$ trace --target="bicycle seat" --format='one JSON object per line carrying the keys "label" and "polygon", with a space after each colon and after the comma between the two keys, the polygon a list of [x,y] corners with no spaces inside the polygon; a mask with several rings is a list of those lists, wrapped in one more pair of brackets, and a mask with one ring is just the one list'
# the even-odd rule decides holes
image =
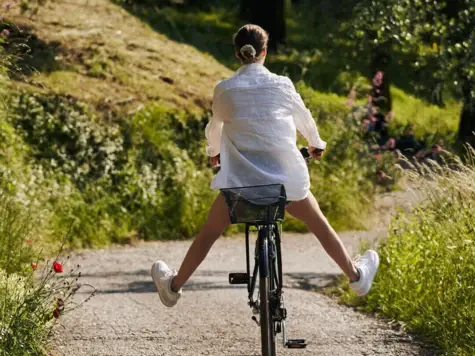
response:
{"label": "bicycle seat", "polygon": [[268,224],[283,220],[284,216],[287,199],[284,185],[280,184],[272,184],[270,185],[265,185],[245,187],[228,188],[220,190],[226,201],[229,211],[231,222],[233,224],[243,223],[258,224]]}

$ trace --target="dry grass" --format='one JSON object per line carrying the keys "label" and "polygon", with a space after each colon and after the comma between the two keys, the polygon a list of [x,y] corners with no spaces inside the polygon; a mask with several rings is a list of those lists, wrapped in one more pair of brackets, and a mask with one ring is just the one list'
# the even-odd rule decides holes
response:
{"label": "dry grass", "polygon": [[[33,73],[14,82],[14,86],[36,88],[52,92],[72,95],[102,110],[106,108],[122,111],[134,110],[149,102],[158,100],[169,106],[191,110],[207,108],[211,100],[213,87],[215,83],[230,74],[230,70],[208,55],[202,53],[191,46],[173,41],[156,32],[121,7],[106,0],[68,0],[48,4],[33,20],[12,11],[7,15],[9,20],[13,22],[24,32],[33,33],[36,41],[28,41],[32,47],[31,59],[42,57],[41,61]],[[45,57],[49,58],[52,63],[45,67]]]}

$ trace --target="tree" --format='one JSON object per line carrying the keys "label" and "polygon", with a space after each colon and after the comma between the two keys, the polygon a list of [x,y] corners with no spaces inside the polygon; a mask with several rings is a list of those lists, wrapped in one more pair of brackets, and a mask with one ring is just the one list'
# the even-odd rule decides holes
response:
{"label": "tree", "polygon": [[471,143],[475,148],[475,137],[473,133],[475,129],[475,1],[471,0],[432,1],[422,0],[363,0],[355,9],[357,16],[354,32],[362,47],[375,46],[391,43],[392,49],[396,48],[400,53],[413,55],[413,66],[423,71],[424,67],[431,71],[432,83],[439,85],[445,82],[447,87],[453,90],[463,101],[463,107],[460,118],[458,137],[461,143]]}
{"label": "tree", "polygon": [[286,36],[285,4],[285,0],[261,0],[257,1],[253,0],[241,0],[241,17],[247,20],[264,28],[269,34],[269,49],[275,51],[279,45],[285,42]]}

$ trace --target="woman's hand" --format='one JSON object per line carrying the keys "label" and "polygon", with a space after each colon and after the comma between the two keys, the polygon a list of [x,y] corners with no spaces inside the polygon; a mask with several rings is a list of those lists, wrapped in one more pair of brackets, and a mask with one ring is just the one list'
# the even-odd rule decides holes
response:
{"label": "woman's hand", "polygon": [[320,160],[322,157],[325,150],[324,149],[320,149],[313,147],[310,146],[308,149],[308,151],[312,158],[316,160]]}
{"label": "woman's hand", "polygon": [[217,168],[220,164],[220,154],[217,155],[213,157],[210,157],[210,161],[212,168]]}

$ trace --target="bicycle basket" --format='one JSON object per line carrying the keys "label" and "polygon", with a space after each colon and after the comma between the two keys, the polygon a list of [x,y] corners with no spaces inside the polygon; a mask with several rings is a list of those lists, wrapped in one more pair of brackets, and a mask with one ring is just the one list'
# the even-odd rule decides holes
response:
{"label": "bicycle basket", "polygon": [[283,220],[284,216],[286,201],[286,194],[284,186],[280,184],[234,188],[220,189],[226,201],[229,211],[232,224],[243,223],[270,223]]}

